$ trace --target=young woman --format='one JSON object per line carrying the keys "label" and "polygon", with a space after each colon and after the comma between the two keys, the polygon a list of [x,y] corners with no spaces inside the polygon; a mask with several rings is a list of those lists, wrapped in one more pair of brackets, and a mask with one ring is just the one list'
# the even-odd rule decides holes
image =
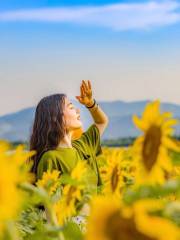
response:
{"label": "young woman", "polygon": [[83,80],[80,87],[80,96],[76,96],[77,100],[87,108],[92,116],[94,123],[82,134],[80,138],[76,140],[72,140],[73,131],[82,127],[82,123],[80,119],[80,113],[79,109],[75,108],[66,95],[67,94],[56,94],[45,97],[39,101],[36,109],[35,116],[30,143],[30,150],[35,150],[37,154],[33,156],[33,165],[32,170],[36,176],[36,180],[42,177],[44,171],[56,169],[60,170],[63,173],[70,173],[71,171],[76,165],[79,160],[84,160],[88,162],[90,176],[90,180],[94,186],[101,185],[101,181],[97,164],[96,157],[102,153],[100,142],[100,138],[108,124],[108,118],[107,116],[93,98],[92,93],[91,82]]}

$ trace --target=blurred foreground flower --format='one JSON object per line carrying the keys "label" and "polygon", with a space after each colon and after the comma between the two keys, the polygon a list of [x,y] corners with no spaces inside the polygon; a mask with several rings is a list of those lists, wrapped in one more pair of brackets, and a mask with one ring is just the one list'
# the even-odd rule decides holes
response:
{"label": "blurred foreground flower", "polygon": [[11,221],[15,220],[18,214],[22,207],[22,205],[25,200],[25,195],[23,191],[19,187],[20,184],[27,181],[28,183],[32,177],[29,173],[29,167],[26,163],[27,159],[35,153],[33,152],[25,152],[24,147],[20,144],[13,152],[9,143],[2,141],[0,141],[0,167],[1,171],[0,178],[0,235],[4,234],[3,233],[10,224]]}
{"label": "blurred foreground flower", "polygon": [[176,151],[180,151],[180,148],[172,138],[172,134],[174,133],[173,125],[177,124],[177,120],[172,119],[171,113],[166,112],[164,113],[160,113],[160,101],[154,101],[156,102],[149,103],[146,107],[141,119],[136,116],[132,117],[135,124],[140,130],[144,132],[144,135],[138,137],[134,144],[134,153],[133,157],[137,163],[136,179],[136,183],[140,184],[141,183],[158,183],[162,184],[166,180],[165,173],[172,171],[172,165],[170,157],[168,151],[170,149]]}
{"label": "blurred foreground flower", "polygon": [[121,203],[121,204],[113,198],[105,197],[100,196],[93,199],[91,205],[91,212],[87,226],[86,240],[92,240],[96,239],[101,240],[161,240],[178,240],[180,236],[180,231],[178,227],[172,222],[166,219],[149,213],[154,210],[157,210],[162,207],[160,202],[148,199],[142,200],[136,202],[131,206],[126,206]]}

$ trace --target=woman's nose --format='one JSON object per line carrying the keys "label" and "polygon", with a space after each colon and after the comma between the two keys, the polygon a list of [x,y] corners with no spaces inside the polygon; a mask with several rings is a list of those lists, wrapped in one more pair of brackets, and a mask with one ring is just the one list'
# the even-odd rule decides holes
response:
{"label": "woman's nose", "polygon": [[77,113],[80,113],[80,109],[76,108],[78,109],[76,109]]}

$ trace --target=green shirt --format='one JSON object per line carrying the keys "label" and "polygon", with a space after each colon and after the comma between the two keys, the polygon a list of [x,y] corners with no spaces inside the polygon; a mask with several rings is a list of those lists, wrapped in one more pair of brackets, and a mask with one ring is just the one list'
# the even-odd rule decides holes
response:
{"label": "green shirt", "polygon": [[41,156],[37,169],[37,179],[41,178],[43,174],[44,171],[56,169],[61,171],[63,173],[70,173],[72,170],[76,165],[79,160],[82,160],[87,161],[89,168],[88,175],[88,179],[91,183],[93,185],[97,187],[97,185],[101,185],[102,184],[97,163],[96,157],[102,153],[102,151],[100,143],[100,135],[99,130],[95,124],[92,124],[81,136],[80,138],[76,140],[72,140],[72,148],[57,148],[54,150],[50,150],[46,152]]}

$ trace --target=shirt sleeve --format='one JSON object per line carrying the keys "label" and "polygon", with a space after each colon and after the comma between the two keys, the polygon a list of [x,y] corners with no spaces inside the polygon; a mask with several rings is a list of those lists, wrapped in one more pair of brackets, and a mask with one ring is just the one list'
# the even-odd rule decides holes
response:
{"label": "shirt sleeve", "polygon": [[95,124],[92,124],[81,136],[79,140],[83,142],[83,144],[84,144],[89,148],[91,152],[97,156],[100,156],[98,155],[102,154],[102,150],[100,140],[100,134],[99,130]]}

